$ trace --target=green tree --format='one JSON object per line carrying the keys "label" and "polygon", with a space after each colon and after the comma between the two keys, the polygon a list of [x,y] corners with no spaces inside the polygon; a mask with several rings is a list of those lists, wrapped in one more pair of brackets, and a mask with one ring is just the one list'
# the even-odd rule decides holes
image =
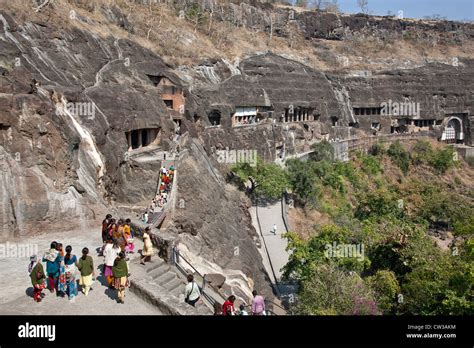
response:
{"label": "green tree", "polygon": [[305,204],[309,203],[314,206],[316,203],[319,192],[318,186],[316,182],[316,175],[313,167],[310,161],[291,160],[287,162],[289,182],[293,192],[299,196]]}
{"label": "green tree", "polygon": [[387,152],[390,157],[395,164],[400,168],[405,175],[408,173],[410,162],[410,155],[403,147],[400,142],[400,141],[397,140],[396,142],[391,144]]}
{"label": "green tree", "polygon": [[450,168],[454,166],[454,154],[455,150],[451,147],[446,147],[435,151],[429,159],[429,163],[439,174],[443,174]]}
{"label": "green tree", "polygon": [[380,313],[372,291],[363,281],[357,273],[348,273],[341,270],[334,264],[329,263],[320,265],[316,267],[312,276],[302,282],[296,309],[296,314],[307,315],[375,315]]}
{"label": "green tree", "polygon": [[332,144],[325,140],[318,143],[312,145],[311,148],[314,152],[310,153],[309,158],[314,161],[327,161],[332,162],[334,159],[334,149],[332,145]]}
{"label": "green tree", "polygon": [[392,311],[396,303],[396,297],[400,292],[400,287],[397,280],[395,275],[392,271],[386,270],[378,270],[374,276],[367,277],[367,282],[372,290],[373,290],[379,307],[384,313],[388,314],[392,313]]}
{"label": "green tree", "polygon": [[415,144],[412,149],[411,157],[413,165],[418,165],[424,163],[428,163],[433,153],[433,150],[430,143],[428,141],[424,140],[418,140]]}
{"label": "green tree", "polygon": [[230,169],[244,182],[250,178],[248,177],[253,177],[257,184],[256,193],[265,197],[273,199],[278,199],[289,185],[287,173],[283,168],[273,163],[265,164],[262,159],[258,156],[256,166],[252,166],[248,163],[239,163]]}

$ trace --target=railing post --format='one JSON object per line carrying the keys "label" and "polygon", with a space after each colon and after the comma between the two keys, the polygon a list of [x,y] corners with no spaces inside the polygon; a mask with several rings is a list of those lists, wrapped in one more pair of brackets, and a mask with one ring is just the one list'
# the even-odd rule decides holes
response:
{"label": "railing post", "polygon": [[202,291],[204,291],[205,286],[206,282],[205,277],[206,279],[206,274],[204,274],[203,278],[202,287]]}

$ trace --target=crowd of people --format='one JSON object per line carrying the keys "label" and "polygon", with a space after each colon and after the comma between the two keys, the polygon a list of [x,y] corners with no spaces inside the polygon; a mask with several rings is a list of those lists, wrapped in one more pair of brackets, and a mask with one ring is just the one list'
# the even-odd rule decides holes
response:
{"label": "crowd of people", "polygon": [[[95,277],[95,272],[93,259],[89,254],[89,249],[84,246],[80,259],[73,254],[72,248],[69,244],[64,250],[62,243],[53,241],[48,250],[41,259],[36,254],[31,257],[28,269],[33,287],[33,300],[40,303],[45,295],[42,291],[47,288],[51,294],[56,292],[57,296],[66,297],[73,303],[79,291],[79,287],[84,296],[88,296]],[[134,252],[133,233],[130,220],[115,219],[108,213],[102,223],[102,238],[103,244],[98,255],[105,257],[102,269],[104,279],[109,288],[117,289],[117,303],[124,303],[125,295],[125,290],[129,285],[129,260],[126,254]],[[241,304],[237,311],[234,306],[236,297],[232,294],[222,305],[215,303],[214,315],[249,315],[245,305]],[[188,283],[185,287],[184,292],[185,302],[194,307],[202,296],[199,286],[195,281],[192,274],[187,276]],[[151,239],[151,229],[148,225],[143,234],[144,246],[141,252],[140,264],[151,261],[153,250]],[[251,308],[251,315],[266,315],[264,298],[254,290]],[[164,172],[163,175],[172,176],[172,172]],[[43,266],[43,261],[46,265],[46,272]]]}
{"label": "crowd of people", "polygon": [[175,169],[174,165],[170,165],[169,170],[162,166],[159,171],[159,184],[157,192],[155,196],[152,200],[149,206],[142,216],[142,222],[148,223],[149,214],[157,212],[164,207],[168,200],[172,185],[175,174]]}
{"label": "crowd of people", "polygon": [[[31,280],[33,287],[33,299],[37,302],[41,302],[45,295],[42,291],[47,287],[51,293],[56,292],[58,296],[65,297],[66,295],[72,303],[78,294],[78,280],[83,294],[87,297],[91,288],[95,274],[93,260],[89,254],[89,250],[86,246],[82,250],[82,256],[78,259],[72,252],[72,248],[69,244],[64,250],[62,244],[55,241],[50,244],[50,249],[44,254],[43,258],[39,258],[37,254],[30,257],[29,271]],[[46,273],[45,271],[42,262],[46,262]]]}
{"label": "crowd of people", "polygon": [[[86,297],[92,289],[95,273],[93,258],[89,254],[89,249],[84,246],[80,259],[73,254],[72,248],[69,244],[64,250],[62,243],[54,241],[50,244],[50,248],[41,259],[36,255],[31,256],[28,269],[33,287],[33,300],[40,303],[45,296],[43,290],[47,288],[50,292],[62,297],[68,297],[69,301],[74,302],[80,286],[82,292]],[[127,254],[134,252],[133,234],[130,225],[130,219],[124,220],[120,219],[116,220],[108,213],[102,224],[102,238],[103,244],[99,254],[104,257],[104,263],[102,269],[104,278],[108,286],[117,290],[118,302],[124,304],[125,290],[128,286],[129,268]],[[43,261],[47,266],[44,270]]]}
{"label": "crowd of people", "polygon": [[135,248],[132,232],[130,225],[131,221],[130,219],[122,220],[124,219],[114,219],[111,214],[107,214],[105,218],[102,223],[102,239],[103,245],[101,251],[101,255],[103,255],[106,245],[112,243],[119,247],[122,252],[127,253],[133,253]]}

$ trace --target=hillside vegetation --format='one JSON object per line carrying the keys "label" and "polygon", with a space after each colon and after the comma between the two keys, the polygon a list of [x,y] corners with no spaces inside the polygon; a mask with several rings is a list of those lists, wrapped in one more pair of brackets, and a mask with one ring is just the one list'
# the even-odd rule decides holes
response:
{"label": "hillside vegetation", "polygon": [[[286,170],[270,165],[263,169],[255,167],[251,174],[267,184],[260,187],[260,195],[276,196],[274,191],[286,185],[293,191],[297,206],[292,211],[290,221],[295,230],[287,234],[291,256],[284,270],[285,277],[298,281],[300,285],[299,301],[292,310],[301,314],[420,314],[424,315],[445,314],[473,314],[474,268],[474,172],[467,164],[457,157],[451,147],[425,141],[419,141],[409,150],[397,142],[389,146],[377,143],[367,154],[360,152],[353,153],[349,162],[332,161],[332,144],[322,142],[316,145],[314,155],[307,161],[289,160]],[[357,247],[361,253],[356,255],[339,254],[333,255],[327,253],[328,248],[336,245]],[[234,170],[245,179],[246,165],[240,165]]]}

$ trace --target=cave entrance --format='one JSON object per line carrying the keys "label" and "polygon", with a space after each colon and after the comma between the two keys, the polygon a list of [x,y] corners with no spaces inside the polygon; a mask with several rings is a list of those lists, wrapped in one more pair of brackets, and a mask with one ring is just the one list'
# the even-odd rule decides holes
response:
{"label": "cave entrance", "polygon": [[159,139],[159,135],[161,134],[161,128],[147,128],[145,129],[138,129],[130,131],[125,133],[126,135],[128,147],[129,150],[132,150],[158,143]]}
{"label": "cave entrance", "polygon": [[139,142],[138,132],[136,131],[132,131],[131,134],[131,145],[129,142],[129,147],[133,148],[131,149],[136,149],[140,147],[141,144]]}
{"label": "cave entrance", "polygon": [[221,114],[219,111],[215,110],[214,110],[209,114],[208,118],[211,125],[214,126],[220,125],[221,119]]}
{"label": "cave entrance", "polygon": [[458,117],[453,117],[449,118],[446,126],[444,131],[443,132],[442,136],[442,140],[447,143],[463,143],[464,139],[463,129],[462,124],[462,120]]}

